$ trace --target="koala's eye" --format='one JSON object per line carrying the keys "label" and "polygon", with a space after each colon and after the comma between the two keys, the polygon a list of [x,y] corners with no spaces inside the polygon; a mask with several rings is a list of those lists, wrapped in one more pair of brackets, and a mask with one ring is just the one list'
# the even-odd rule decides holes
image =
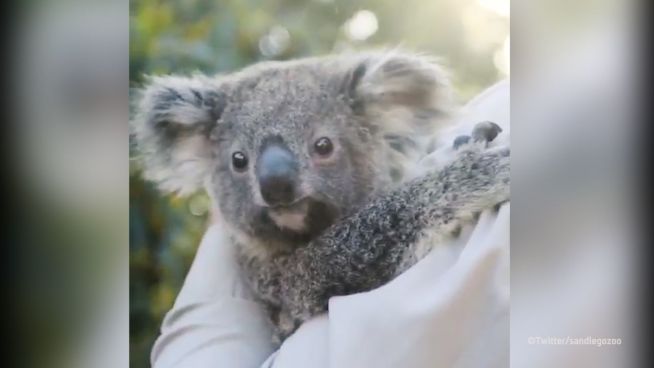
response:
{"label": "koala's eye", "polygon": [[323,137],[317,140],[314,144],[314,148],[316,152],[317,153],[322,156],[326,156],[332,153],[333,149],[333,144],[329,138]]}
{"label": "koala's eye", "polygon": [[246,155],[242,152],[238,151],[239,152],[234,152],[232,155],[232,164],[234,168],[238,171],[241,171],[247,168],[248,163],[248,159]]}

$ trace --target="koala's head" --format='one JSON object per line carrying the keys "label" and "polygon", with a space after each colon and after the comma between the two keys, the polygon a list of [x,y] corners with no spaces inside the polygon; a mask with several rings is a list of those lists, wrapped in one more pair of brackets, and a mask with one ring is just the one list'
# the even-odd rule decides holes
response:
{"label": "koala's head", "polygon": [[135,126],[135,138],[144,160],[146,177],[157,182],[165,190],[187,193],[204,186],[220,208],[223,219],[242,235],[270,242],[303,243],[323,230],[337,218],[350,212],[373,194],[400,180],[412,153],[419,151],[420,138],[428,135],[449,104],[449,89],[442,71],[433,63],[423,57],[393,52],[303,59],[294,61],[261,63],[230,75],[211,77],[154,77],[143,91]]}

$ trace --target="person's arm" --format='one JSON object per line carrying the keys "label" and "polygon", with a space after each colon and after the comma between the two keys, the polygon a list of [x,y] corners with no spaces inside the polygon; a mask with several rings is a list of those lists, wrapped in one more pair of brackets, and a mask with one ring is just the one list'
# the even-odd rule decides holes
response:
{"label": "person's arm", "polygon": [[267,317],[259,304],[252,300],[237,265],[234,245],[225,236],[224,228],[218,223],[214,223],[208,229],[199,247],[191,268],[173,307],[167,314],[161,327],[161,332],[155,343],[151,353],[151,363],[154,368],[177,367],[258,367],[273,351],[270,328]]}
{"label": "person's arm", "polygon": [[460,355],[479,364],[463,366],[501,366],[508,357],[508,248],[509,205],[505,205],[497,215],[489,211],[483,214],[476,226],[465,229],[456,241],[442,245],[423,260],[387,285],[370,292],[330,299],[329,313],[310,320],[288,339],[274,356],[265,314],[258,304],[250,300],[235,262],[230,242],[226,242],[219,225],[211,226],[199,248],[196,258],[173,308],[167,315],[152,353],[152,367],[259,367],[262,361],[270,357],[262,367],[290,368],[299,367],[321,367],[397,366],[401,360],[403,366],[428,367],[434,362],[446,362]]}

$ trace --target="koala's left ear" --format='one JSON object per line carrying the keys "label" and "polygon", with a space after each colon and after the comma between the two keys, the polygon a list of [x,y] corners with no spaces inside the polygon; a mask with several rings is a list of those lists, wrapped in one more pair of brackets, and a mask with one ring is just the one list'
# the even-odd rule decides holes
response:
{"label": "koala's left ear", "polygon": [[440,66],[428,57],[395,51],[364,55],[349,72],[346,79],[345,92],[355,112],[365,116],[372,126],[386,135],[426,134],[430,132],[439,118],[448,115],[451,105],[451,90],[448,77]]}
{"label": "koala's left ear", "polygon": [[132,123],[133,133],[140,156],[144,165],[144,175],[147,179],[155,181],[162,190],[184,194],[189,193],[198,189],[203,185],[211,164],[210,136],[226,104],[226,97],[221,91],[216,80],[201,76],[191,77],[168,76],[150,78],[147,87],[142,90],[136,113],[136,118]]}

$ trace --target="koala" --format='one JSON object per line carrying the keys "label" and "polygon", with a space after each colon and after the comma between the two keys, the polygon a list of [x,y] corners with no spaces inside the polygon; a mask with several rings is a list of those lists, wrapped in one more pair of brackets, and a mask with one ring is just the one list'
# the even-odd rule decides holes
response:
{"label": "koala", "polygon": [[215,76],[163,76],[150,78],[141,95],[134,124],[134,137],[143,161],[145,178],[156,182],[162,190],[185,194],[204,187],[220,211],[231,240],[239,246],[239,262],[257,299],[265,306],[275,327],[274,339],[278,344],[306,320],[327,310],[329,297],[367,291],[383,285],[424,256],[436,238],[445,236],[480,211],[510,199],[509,149],[488,149],[484,146],[500,132],[494,123],[479,124],[470,138],[457,138],[453,145],[458,154],[444,166],[409,180],[410,166],[426,153],[427,139],[451,111],[451,94],[448,80],[441,68],[427,57],[397,51],[359,53],[255,64],[235,73]]}

